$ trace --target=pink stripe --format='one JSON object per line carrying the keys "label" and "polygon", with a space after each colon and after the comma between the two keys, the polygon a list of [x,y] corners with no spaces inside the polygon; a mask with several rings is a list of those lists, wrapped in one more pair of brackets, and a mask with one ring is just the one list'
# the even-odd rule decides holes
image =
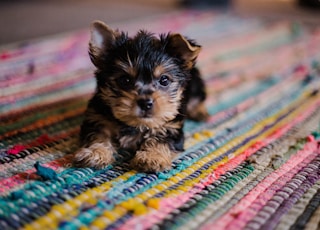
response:
{"label": "pink stripe", "polygon": [[210,56],[212,56],[212,50],[213,52],[214,53],[218,53],[218,55],[222,54],[236,50],[242,50],[253,45],[257,45],[257,44],[261,43],[261,40],[265,41],[270,39],[270,35],[274,36],[277,32],[278,31],[282,32],[287,29],[288,26],[287,23],[277,23],[270,26],[267,29],[265,28],[243,34],[233,36],[220,41],[221,42],[212,42],[206,46],[206,49],[203,49],[203,54],[205,57]]}
{"label": "pink stripe", "polygon": [[57,82],[59,83],[52,83],[51,85],[40,87],[42,88],[35,89],[32,91],[25,90],[21,92],[11,95],[3,97],[0,97],[0,103],[4,104],[7,103],[13,103],[17,101],[23,100],[25,98],[31,97],[38,94],[44,93],[55,92],[63,88],[68,88],[68,86],[71,86],[75,84],[84,80],[89,79],[91,78],[91,74],[87,73],[89,72],[83,72],[85,73],[81,73],[75,78],[70,78],[72,79],[65,78],[68,80]]}
{"label": "pink stripe", "polygon": [[[227,213],[217,220],[213,222],[207,224],[202,227],[202,229],[209,229],[214,226],[214,229],[240,229],[245,226],[245,225],[267,201],[271,199],[275,192],[290,180],[298,170],[311,161],[317,154],[313,152],[317,151],[317,141],[313,140],[305,145],[304,149],[299,151],[298,153],[294,155],[279,169],[275,171],[266,178],[260,183],[252,190],[238,203],[230,209],[228,213]],[[302,162],[302,165],[298,165]]]}
{"label": "pink stripe", "polygon": [[89,41],[89,34],[87,30],[82,30],[84,31],[73,32],[69,34],[61,36],[58,36],[48,40],[42,40],[38,42],[34,42],[27,45],[21,48],[18,43],[16,48],[2,52],[0,52],[0,55],[1,64],[6,64],[15,63],[23,60],[41,56],[45,54],[62,52],[68,49],[72,48],[76,45],[80,45],[83,46],[84,42]]}
{"label": "pink stripe", "polygon": [[[61,73],[66,73],[71,71],[75,71],[80,69],[87,68],[91,67],[91,64],[83,58],[75,57],[78,55],[74,55],[73,54],[72,61],[61,63],[55,63],[55,65],[52,65],[48,66],[48,63],[39,66],[39,65],[34,68],[36,68],[35,73],[31,74],[25,73],[20,73],[17,75],[11,77],[13,78],[2,80],[4,81],[0,81],[0,87],[9,87],[9,86],[21,84],[32,81],[41,80],[44,78]],[[76,59],[76,62],[73,60]]]}

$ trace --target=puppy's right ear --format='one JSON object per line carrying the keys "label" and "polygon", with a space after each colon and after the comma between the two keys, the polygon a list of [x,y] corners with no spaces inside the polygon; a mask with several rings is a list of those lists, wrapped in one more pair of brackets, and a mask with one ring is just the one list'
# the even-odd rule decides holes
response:
{"label": "puppy's right ear", "polygon": [[100,21],[94,21],[91,26],[91,36],[89,44],[89,52],[90,58],[92,62],[95,66],[99,67],[101,63],[101,57],[103,53],[107,52],[114,42],[116,38],[116,32],[115,32],[109,27],[104,23]]}

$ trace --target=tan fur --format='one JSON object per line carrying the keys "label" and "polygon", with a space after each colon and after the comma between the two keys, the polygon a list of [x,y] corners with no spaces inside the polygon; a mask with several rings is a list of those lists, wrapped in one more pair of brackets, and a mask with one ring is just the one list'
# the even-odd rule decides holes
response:
{"label": "tan fur", "polygon": [[84,165],[88,167],[103,168],[110,164],[114,162],[114,159],[113,154],[115,150],[111,144],[111,143],[107,141],[108,142],[99,142],[91,144],[89,147],[85,147],[81,148],[75,153],[74,157],[76,164],[78,164],[82,166]]}
{"label": "tan fur", "polygon": [[157,66],[156,66],[153,72],[154,77],[156,78],[160,78],[160,76],[166,72],[166,70],[164,66],[163,65],[159,65]]}
{"label": "tan fur", "polygon": [[142,145],[141,150],[137,151],[135,156],[132,160],[131,162],[131,166],[136,169],[147,172],[162,171],[166,169],[170,169],[171,167],[171,163],[174,155],[173,154],[168,145],[164,143],[159,143],[157,140],[153,139],[149,139]]}
{"label": "tan fur", "polygon": [[190,118],[194,120],[200,121],[202,120],[206,120],[209,116],[208,112],[204,103],[205,102],[201,102],[200,104],[199,100],[195,99],[191,99],[187,106],[187,112],[188,118]]}
{"label": "tan fur", "polygon": [[117,62],[116,60],[116,64],[120,67],[127,73],[132,76],[135,76],[136,74],[136,70],[133,65],[131,60],[130,59],[128,55],[128,63],[126,63],[122,61],[118,60]]}
{"label": "tan fur", "polygon": [[173,63],[172,63],[168,61],[167,61],[163,63],[155,67],[155,68],[153,72],[153,76],[158,79],[164,74],[170,77],[170,74],[167,74],[171,71],[169,70],[174,67]]}
{"label": "tan fur", "polygon": [[201,47],[199,46],[195,46],[191,45],[187,39],[180,34],[172,34],[170,37],[170,47],[172,47],[175,51],[176,53],[181,55],[181,58],[185,60],[185,67],[189,69],[191,69],[194,65],[194,63],[201,50]]}
{"label": "tan fur", "polygon": [[100,90],[103,92],[99,95],[106,104],[108,105],[112,104],[110,102],[110,98],[114,97],[114,95],[112,91],[108,88],[101,88]]}
{"label": "tan fur", "polygon": [[115,101],[110,103],[113,110],[114,115],[116,118],[130,126],[132,126],[142,130],[146,127],[150,129],[156,129],[162,126],[167,122],[175,118],[178,112],[179,107],[182,94],[182,90],[179,90],[176,97],[173,101],[166,93],[159,91],[153,93],[152,97],[154,104],[151,118],[144,118],[139,115],[139,111],[140,109],[137,104],[137,100],[138,96],[136,93],[124,93],[124,97],[120,97]]}

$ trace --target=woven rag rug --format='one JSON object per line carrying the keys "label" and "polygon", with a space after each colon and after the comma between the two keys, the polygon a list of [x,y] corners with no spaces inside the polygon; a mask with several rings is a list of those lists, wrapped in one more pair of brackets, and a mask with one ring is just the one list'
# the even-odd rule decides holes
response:
{"label": "woven rag rug", "polygon": [[77,149],[79,129],[87,103],[95,88],[94,69],[87,54],[89,29],[1,47],[0,61],[0,229],[216,229],[319,229],[320,217],[320,92],[320,28],[312,28],[285,21],[275,21],[247,18],[207,11],[183,10],[145,19],[110,25],[132,33],[140,29],[148,29],[155,33],[172,31],[181,33],[198,41],[203,47],[198,64],[207,85],[208,98],[206,102],[210,115],[208,122],[197,122],[187,121],[184,128],[186,137],[185,150],[172,162],[172,169],[158,173],[142,173],[130,169],[128,163],[131,154],[120,152],[115,163],[102,170],[72,167],[72,155]]}

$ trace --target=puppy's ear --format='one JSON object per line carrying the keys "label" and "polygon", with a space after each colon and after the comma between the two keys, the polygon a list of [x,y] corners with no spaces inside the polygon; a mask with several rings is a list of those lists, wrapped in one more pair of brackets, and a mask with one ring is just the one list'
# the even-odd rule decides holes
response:
{"label": "puppy's ear", "polygon": [[188,40],[180,34],[170,34],[168,38],[167,50],[170,54],[182,59],[188,65],[186,66],[191,68],[194,65],[195,61],[199,54],[201,50],[201,46],[198,45],[189,40]]}
{"label": "puppy's ear", "polygon": [[109,27],[104,23],[100,21],[94,21],[91,26],[91,36],[89,44],[89,52],[90,58],[92,62],[95,66],[99,67],[99,66],[101,62],[101,56],[103,53],[108,51],[112,46],[116,38],[116,32],[115,32]]}

